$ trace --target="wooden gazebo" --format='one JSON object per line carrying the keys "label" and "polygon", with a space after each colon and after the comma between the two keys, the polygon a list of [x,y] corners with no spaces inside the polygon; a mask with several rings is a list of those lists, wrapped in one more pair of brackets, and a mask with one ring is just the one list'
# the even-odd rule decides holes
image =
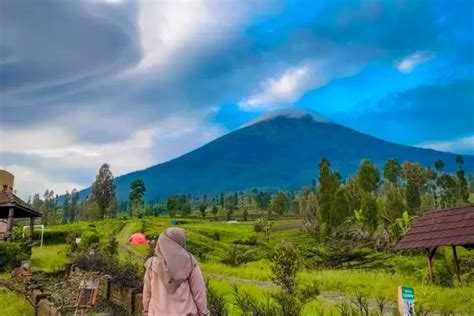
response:
{"label": "wooden gazebo", "polygon": [[8,240],[11,238],[11,234],[13,227],[13,223],[15,218],[30,218],[30,239],[33,240],[34,222],[36,217],[41,217],[42,214],[38,211],[33,209],[29,204],[23,201],[17,196],[12,192],[11,188],[8,187],[8,185],[4,185],[2,190],[0,192],[0,219],[6,219],[6,229],[5,233],[0,233],[0,240]]}
{"label": "wooden gazebo", "polygon": [[433,277],[432,260],[438,247],[443,246],[451,246],[453,251],[453,256],[457,277],[461,285],[460,269],[456,251],[456,246],[461,246],[467,249],[474,249],[474,205],[444,209],[425,213],[415,221],[411,227],[396,245],[394,249],[398,251],[416,249],[424,249],[427,256],[428,267],[428,271],[430,282],[433,282]]}

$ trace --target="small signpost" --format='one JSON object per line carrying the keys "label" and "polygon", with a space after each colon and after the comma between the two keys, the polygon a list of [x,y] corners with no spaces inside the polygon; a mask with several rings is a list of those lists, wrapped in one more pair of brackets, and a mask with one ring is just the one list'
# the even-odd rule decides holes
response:
{"label": "small signpost", "polygon": [[400,286],[398,288],[398,303],[399,311],[401,316],[412,316],[416,315],[415,310],[415,306],[414,302],[415,298],[415,293],[414,288],[410,287]]}

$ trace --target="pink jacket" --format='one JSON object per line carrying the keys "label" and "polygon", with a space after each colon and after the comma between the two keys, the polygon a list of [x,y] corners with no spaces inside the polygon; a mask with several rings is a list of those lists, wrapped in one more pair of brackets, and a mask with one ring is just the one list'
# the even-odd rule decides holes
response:
{"label": "pink jacket", "polygon": [[153,316],[186,316],[190,315],[194,316],[209,315],[209,311],[207,307],[206,289],[201,270],[197,264],[191,272],[187,282],[183,282],[174,294],[169,294],[162,282],[159,278],[159,274],[149,267],[145,273],[143,295],[143,310],[144,315]]}

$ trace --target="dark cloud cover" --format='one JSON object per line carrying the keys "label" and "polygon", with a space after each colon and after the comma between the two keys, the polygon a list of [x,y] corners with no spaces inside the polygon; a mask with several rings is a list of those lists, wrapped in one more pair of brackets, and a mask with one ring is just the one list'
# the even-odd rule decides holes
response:
{"label": "dark cloud cover", "polygon": [[[64,132],[73,147],[106,145],[130,138],[134,131],[150,130],[176,121],[173,131],[184,136],[189,117],[199,122],[204,135],[235,129],[262,112],[281,106],[305,107],[320,112],[332,120],[385,139],[412,145],[430,141],[452,141],[473,135],[474,47],[474,3],[467,0],[445,1],[309,1],[193,2],[193,8],[179,2],[121,1],[18,1],[0,1],[0,130],[29,130],[34,134],[53,126]],[[18,162],[30,167],[35,164],[30,154],[24,153],[24,158],[0,152],[0,159],[7,164]],[[154,155],[158,150],[154,144],[166,134],[161,131],[150,137],[149,152]],[[256,109],[248,109],[241,105],[253,99],[262,100]],[[150,53],[156,53],[155,64],[142,68]],[[67,181],[83,179],[72,172],[64,172]],[[173,29],[166,28],[181,19],[185,21]],[[150,46],[149,34],[158,34]],[[59,146],[53,138],[48,144],[52,147]],[[154,13],[144,22],[144,13]]]}

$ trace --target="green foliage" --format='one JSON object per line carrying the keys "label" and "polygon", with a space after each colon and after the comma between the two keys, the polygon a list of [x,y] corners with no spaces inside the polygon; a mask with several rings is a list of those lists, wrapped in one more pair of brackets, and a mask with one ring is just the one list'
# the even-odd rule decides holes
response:
{"label": "green foliage", "polygon": [[264,234],[265,239],[268,243],[270,237],[270,233],[274,223],[264,218],[260,218],[259,220],[258,218],[254,226],[255,233],[256,232],[263,232]]}
{"label": "green foliage", "polygon": [[31,246],[25,243],[0,242],[0,272],[8,271],[20,265],[22,261],[30,259],[31,253]]}
{"label": "green foliage", "polygon": [[108,164],[103,164],[100,168],[97,176],[95,181],[92,185],[92,200],[96,202],[99,208],[101,218],[111,217],[111,212],[110,208],[115,200],[115,191],[116,187],[114,183],[114,177],[112,173]]}
{"label": "green foliage", "polygon": [[383,219],[386,225],[391,225],[395,219],[400,218],[404,212],[407,208],[404,198],[400,189],[393,185],[389,184],[386,189],[385,195],[380,198],[379,202],[380,208],[379,206],[381,217]]}
{"label": "green foliage", "polygon": [[366,192],[373,192],[377,189],[380,178],[380,174],[377,168],[371,161],[367,160],[362,160],[359,166],[356,176],[356,180],[362,190]]}
{"label": "green foliage", "polygon": [[86,249],[93,245],[93,244],[97,244],[100,242],[100,238],[98,234],[96,232],[92,231],[84,231],[81,235],[81,242],[80,244],[82,248]]}
{"label": "green foliage", "polygon": [[44,231],[43,240],[43,244],[46,245],[54,245],[67,243],[67,238],[70,232],[70,231],[66,229],[62,229],[62,230],[57,229],[51,230],[47,229]]}
{"label": "green foliage", "polygon": [[137,217],[141,214],[140,211],[140,205],[142,204],[142,200],[146,192],[146,187],[144,181],[140,179],[135,179],[135,180],[131,182],[130,189],[129,199],[130,203],[131,211],[132,216]]}
{"label": "green foliage", "polygon": [[349,204],[347,191],[344,185],[341,185],[336,191],[332,201],[331,210],[331,215],[327,220],[326,218],[326,223],[332,227],[336,227],[340,225],[351,215],[352,211],[350,208]]}
{"label": "green foliage", "polygon": [[227,311],[225,297],[217,291],[214,287],[210,285],[208,280],[206,280],[207,298],[208,308],[211,315],[223,316],[227,316]]}
{"label": "green foliage", "polygon": [[271,212],[282,215],[288,211],[289,203],[287,196],[283,192],[279,192],[273,196],[272,197],[270,207]]}
{"label": "green foliage", "polygon": [[383,174],[385,179],[386,179],[390,182],[395,185],[398,185],[402,169],[401,170],[401,166],[399,163],[396,159],[389,159],[384,166],[384,170]]}
{"label": "green foliage", "polygon": [[186,249],[190,252],[195,256],[202,260],[206,260],[207,259],[207,255],[212,249],[204,242],[203,241],[190,239],[188,238],[186,242]]}
{"label": "green foliage", "polygon": [[292,294],[295,290],[295,280],[296,274],[299,268],[298,255],[295,249],[291,243],[281,240],[277,245],[274,250],[273,259],[273,263],[271,267],[273,274],[273,281],[280,286],[281,286],[284,291]]}
{"label": "green foliage", "polygon": [[377,228],[378,224],[378,209],[377,202],[374,195],[371,193],[365,193],[362,195],[361,204],[361,208],[364,214],[364,224],[365,224],[369,227],[371,231],[373,231]]}
{"label": "green foliage", "polygon": [[417,216],[410,216],[406,210],[402,215],[402,217],[395,220],[394,223],[396,230],[398,230],[398,235],[401,235],[406,233],[410,227],[413,221],[416,217]]}
{"label": "green foliage", "polygon": [[67,245],[47,245],[49,246],[37,247],[33,247],[32,252],[31,261],[32,269],[47,272],[54,272],[59,270],[63,268],[65,264],[69,262],[67,255],[68,249]]}
{"label": "green foliage", "polygon": [[326,223],[330,223],[332,219],[333,200],[337,190],[341,183],[341,178],[339,174],[331,170],[329,161],[325,159],[322,159],[319,165],[319,171],[318,200],[320,209],[321,219]]}
{"label": "green foliage", "polygon": [[234,267],[248,262],[260,260],[260,254],[256,250],[243,247],[242,246],[232,245],[228,249],[226,256],[222,260],[223,263]]}
{"label": "green foliage", "polygon": [[0,287],[0,315],[5,316],[16,316],[20,315],[25,316],[34,316],[34,311],[31,305],[23,295],[18,294],[3,287]]}

